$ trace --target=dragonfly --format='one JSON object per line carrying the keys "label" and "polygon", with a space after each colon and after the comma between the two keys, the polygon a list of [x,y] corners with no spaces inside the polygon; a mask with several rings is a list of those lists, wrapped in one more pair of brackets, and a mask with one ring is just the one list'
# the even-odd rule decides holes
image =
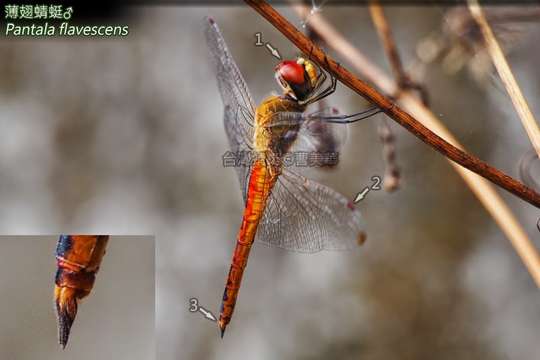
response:
{"label": "dragonfly", "polygon": [[281,94],[268,97],[256,107],[245,81],[229,50],[216,22],[208,16],[205,20],[205,35],[215,69],[218,87],[224,107],[224,126],[232,153],[255,153],[254,160],[235,167],[239,180],[244,202],[243,216],[224,291],[218,324],[222,337],[232,317],[251,247],[255,240],[264,244],[298,252],[312,253],[324,250],[337,250],[352,249],[363,243],[366,237],[360,212],[347,198],[330,188],[305,177],[285,164],[285,160],[297,144],[318,151],[326,134],[334,131],[335,127],[368,118],[381,111],[376,107],[353,115],[339,115],[331,107],[310,113],[306,112],[306,107],[332,94],[336,88],[337,80],[314,63],[305,57],[280,62],[275,69],[275,78],[281,89]]}
{"label": "dragonfly", "polygon": [[67,345],[72,325],[76,317],[79,301],[89,295],[93,287],[96,275],[98,271],[106,250],[109,236],[105,235],[60,235],[55,252],[57,267],[55,279],[54,299],[58,325],[58,335],[59,343],[64,350]]}

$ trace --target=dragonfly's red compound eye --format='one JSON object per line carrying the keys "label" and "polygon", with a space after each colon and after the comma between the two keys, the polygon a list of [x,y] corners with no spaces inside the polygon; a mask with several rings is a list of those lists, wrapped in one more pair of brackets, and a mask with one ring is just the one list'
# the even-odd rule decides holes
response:
{"label": "dragonfly's red compound eye", "polygon": [[287,83],[294,84],[302,84],[305,82],[304,73],[304,67],[295,61],[286,60],[282,62],[277,65],[276,70],[280,75]]}

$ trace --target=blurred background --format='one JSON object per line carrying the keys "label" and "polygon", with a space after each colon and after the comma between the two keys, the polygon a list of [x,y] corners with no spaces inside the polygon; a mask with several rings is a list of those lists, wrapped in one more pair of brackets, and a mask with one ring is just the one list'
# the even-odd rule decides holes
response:
{"label": "blurred background", "polygon": [[[215,17],[257,102],[277,88],[272,74],[276,61],[265,49],[253,46],[258,31],[287,58],[297,56],[297,50],[254,11],[239,7],[143,7],[129,19],[130,37],[115,39],[3,39],[0,43],[0,175],[0,230],[13,234],[69,232],[126,234],[151,233],[156,235],[157,359],[383,359],[533,359],[540,351],[540,300],[537,288],[504,235],[444,158],[395,124],[397,161],[402,170],[402,188],[393,194],[373,190],[359,205],[367,223],[368,241],[359,251],[305,255],[254,245],[234,316],[222,340],[215,324],[187,310],[192,296],[217,316],[242,211],[241,195],[234,170],[222,167],[222,157],[228,147],[222,123],[222,106],[204,40],[202,20],[207,14]],[[532,147],[502,87],[490,74],[489,61],[457,51],[453,58],[436,60],[427,51],[444,31],[448,7],[386,7],[386,12],[406,67],[413,67],[428,88],[433,109],[469,151],[515,177],[517,160]],[[338,168],[331,172],[313,172],[312,177],[351,198],[385,170],[376,125],[383,115],[352,125]],[[540,113],[539,92],[540,28],[536,25],[513,30],[509,59],[534,114]],[[366,7],[324,6],[321,13],[376,64],[390,70]],[[539,247],[538,210],[500,190],[534,243]],[[368,105],[341,85],[328,102],[345,113],[359,112]],[[302,23],[289,8],[279,8],[297,27]],[[74,341],[82,341],[81,332],[85,306],[74,332]],[[29,341],[23,331],[11,343]],[[89,345],[105,352],[98,340]],[[106,266],[114,266],[111,249]],[[86,305],[96,306],[95,296]]]}
{"label": "blurred background", "polygon": [[0,332],[0,357],[6,360],[59,359],[114,359],[125,358],[141,360],[154,359],[155,340],[154,335],[155,312],[154,299],[154,239],[150,236],[111,236],[91,293],[79,305],[67,348],[63,351],[57,341],[57,327],[53,296],[56,262],[54,254],[59,236],[0,236],[0,285],[2,289],[0,312],[1,321]]}

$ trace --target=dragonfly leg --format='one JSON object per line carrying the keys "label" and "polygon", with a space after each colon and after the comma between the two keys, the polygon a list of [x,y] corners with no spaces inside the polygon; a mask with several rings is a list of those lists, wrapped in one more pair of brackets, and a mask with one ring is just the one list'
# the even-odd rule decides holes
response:
{"label": "dragonfly leg", "polygon": [[307,115],[307,120],[317,120],[329,123],[333,123],[346,124],[356,122],[370,117],[383,111],[378,107],[373,107],[358,113],[347,115],[323,116],[317,115],[318,111],[312,114]]}
{"label": "dragonfly leg", "polygon": [[[337,80],[334,76],[330,76],[331,82],[331,84],[318,93],[309,98],[305,100],[300,102],[301,104],[305,105],[309,105],[322,99],[334,93],[336,89],[337,85]],[[325,74],[325,78],[326,80],[326,76]],[[322,84],[318,86],[320,87]]]}
{"label": "dragonfly leg", "polygon": [[270,128],[278,126],[292,126],[301,124],[308,121],[320,121],[328,123],[347,124],[359,121],[370,117],[382,111],[379,107],[373,107],[358,113],[347,115],[322,115],[327,112],[336,113],[337,109],[333,107],[327,107],[309,114],[304,114],[297,112],[277,112],[272,115],[272,118],[265,127],[270,129]]}

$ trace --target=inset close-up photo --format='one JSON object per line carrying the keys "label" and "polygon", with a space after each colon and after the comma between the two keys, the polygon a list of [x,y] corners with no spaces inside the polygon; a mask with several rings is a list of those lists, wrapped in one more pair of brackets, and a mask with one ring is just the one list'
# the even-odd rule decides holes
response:
{"label": "inset close-up photo", "polygon": [[8,360],[35,359],[110,359],[123,358],[147,360],[155,358],[154,317],[155,310],[154,291],[155,242],[153,236],[65,235],[53,236],[0,236],[0,285],[3,289],[0,310],[3,325],[0,329],[0,358]]}

